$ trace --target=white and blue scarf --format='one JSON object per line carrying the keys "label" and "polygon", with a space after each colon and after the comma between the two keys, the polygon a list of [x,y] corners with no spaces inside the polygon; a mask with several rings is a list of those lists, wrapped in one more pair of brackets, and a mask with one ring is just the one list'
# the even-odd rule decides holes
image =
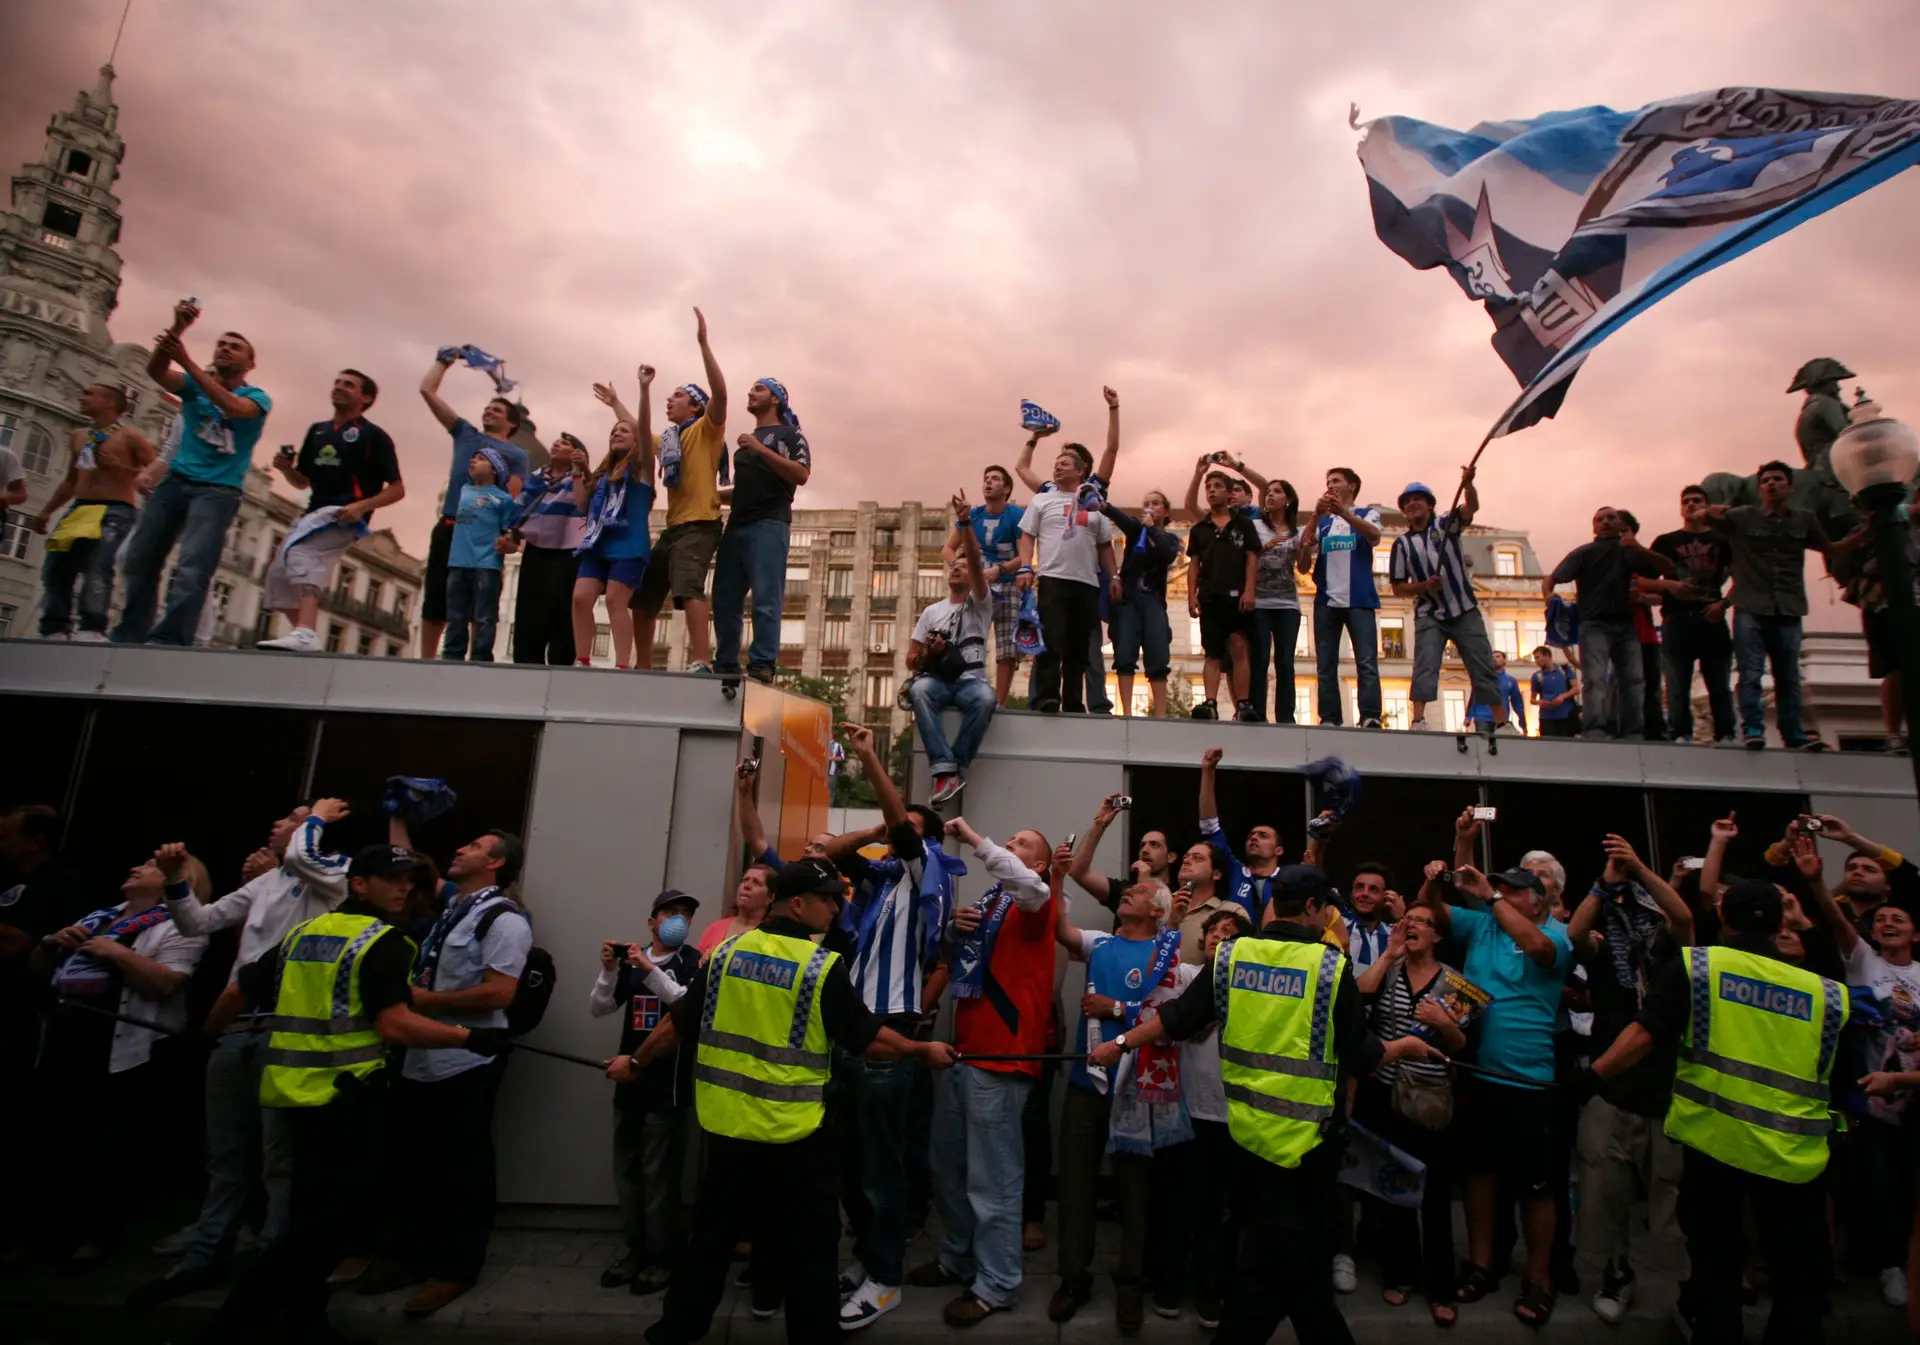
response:
{"label": "white and blue scarf", "polygon": [[[661,435],[658,454],[661,479],[668,488],[677,488],[680,484],[684,450],[682,442],[683,435],[695,424],[710,402],[708,394],[696,384],[688,383],[680,387],[696,407],[696,415],[684,421],[670,423]],[[722,485],[729,482],[729,458],[724,452],[719,455],[719,474]]]}
{"label": "white and blue scarf", "polygon": [[117,420],[103,429],[97,428],[90,431],[77,456],[76,463],[77,470],[92,471],[98,467],[97,450],[107,441],[122,429],[122,423]]}
{"label": "white and blue scarf", "polygon": [[590,554],[608,528],[625,528],[628,524],[625,516],[628,480],[624,477],[616,480],[609,471],[596,486],[595,498],[590,503],[587,526],[574,555],[583,556]]}
{"label": "white and blue scarf", "polygon": [[1014,901],[1014,894],[1003,884],[996,883],[973,906],[983,914],[982,924],[975,933],[961,942],[951,961],[950,990],[956,999],[980,998],[987,993],[987,980],[991,957],[1003,922]]}
{"label": "white and blue scarf", "polygon": [[[62,997],[101,996],[117,990],[119,977],[112,967],[77,949],[64,954],[53,975],[53,987]],[[91,912],[76,922],[92,936],[100,936],[131,944],[144,930],[170,919],[164,903],[157,903],[152,907],[130,915],[124,914],[120,905]]]}

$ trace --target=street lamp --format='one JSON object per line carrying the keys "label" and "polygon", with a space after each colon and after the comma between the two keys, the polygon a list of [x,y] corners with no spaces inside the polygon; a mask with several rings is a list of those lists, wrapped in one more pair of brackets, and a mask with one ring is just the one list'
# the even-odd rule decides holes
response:
{"label": "street lamp", "polygon": [[[1851,414],[1851,423],[1836,439],[1830,451],[1830,464],[1843,489],[1856,501],[1870,526],[1910,741],[1920,724],[1920,612],[1916,611],[1913,568],[1909,554],[1909,525],[1904,506],[1910,484],[1920,469],[1920,437],[1905,424],[1888,416],[1861,391]],[[1920,793],[1920,753],[1911,749],[1917,797]]]}

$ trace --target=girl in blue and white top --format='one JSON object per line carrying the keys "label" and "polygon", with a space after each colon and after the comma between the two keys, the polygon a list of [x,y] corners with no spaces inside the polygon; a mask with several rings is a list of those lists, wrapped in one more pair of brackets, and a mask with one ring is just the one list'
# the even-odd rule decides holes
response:
{"label": "girl in blue and white top", "polygon": [[648,518],[654,498],[655,457],[650,426],[650,386],[656,372],[651,365],[638,366],[640,417],[629,412],[610,385],[594,384],[595,397],[613,410],[618,420],[610,435],[608,455],[591,475],[575,477],[576,500],[586,517],[586,529],[576,553],[580,561],[573,593],[573,616],[576,664],[589,665],[596,631],[596,606],[605,593],[616,668],[627,669],[633,665],[634,631],[630,600],[645,574],[651,550]]}

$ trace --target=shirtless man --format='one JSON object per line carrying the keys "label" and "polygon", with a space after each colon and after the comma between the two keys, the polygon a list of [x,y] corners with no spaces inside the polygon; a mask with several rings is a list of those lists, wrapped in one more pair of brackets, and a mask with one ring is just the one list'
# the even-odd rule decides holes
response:
{"label": "shirtless man", "polygon": [[[43,612],[40,624],[41,638],[93,643],[105,642],[118,551],[137,519],[136,481],[158,456],[144,434],[121,421],[129,403],[123,389],[98,382],[83,388],[78,404],[92,426],[72,431],[67,472],[44,508],[28,524],[34,531],[45,533],[54,512],[72,501],[48,540],[43,571]],[[75,581],[79,581],[79,632],[70,635]]]}

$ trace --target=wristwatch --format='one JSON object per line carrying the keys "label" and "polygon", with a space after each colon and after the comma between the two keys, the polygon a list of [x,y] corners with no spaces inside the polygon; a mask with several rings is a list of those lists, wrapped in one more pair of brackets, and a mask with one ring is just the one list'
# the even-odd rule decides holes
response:
{"label": "wristwatch", "polygon": [[1119,1046],[1123,1053],[1129,1052],[1135,1049],[1134,1045],[1128,1041],[1124,1032],[1114,1038],[1115,1044]]}

